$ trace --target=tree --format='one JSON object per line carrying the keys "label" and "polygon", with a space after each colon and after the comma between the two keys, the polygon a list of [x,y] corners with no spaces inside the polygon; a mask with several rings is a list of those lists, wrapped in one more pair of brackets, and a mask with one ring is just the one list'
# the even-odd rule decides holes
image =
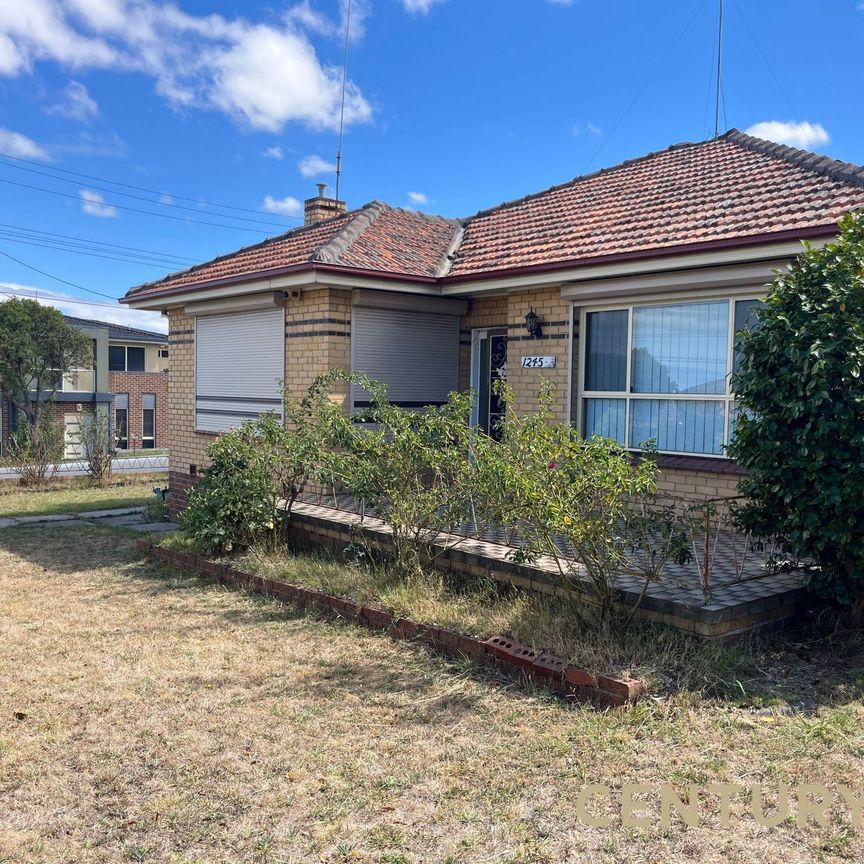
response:
{"label": "tree", "polygon": [[843,218],[838,240],[818,249],[807,245],[788,271],[777,275],[763,310],[758,313],[758,326],[740,338],[741,362],[733,384],[741,407],[730,452],[749,473],[741,482],[741,492],[749,498],[736,517],[739,526],[760,536],[785,536],[799,557],[814,561],[812,586],[851,608],[857,618],[864,609],[864,332],[864,211]]}
{"label": "tree", "polygon": [[40,304],[34,300],[14,298],[0,304],[0,389],[6,393],[19,415],[25,417],[30,430],[39,430],[44,405],[52,400],[61,383],[63,374],[71,369],[92,365],[93,359],[92,341],[86,334],[68,324],[58,310]]}

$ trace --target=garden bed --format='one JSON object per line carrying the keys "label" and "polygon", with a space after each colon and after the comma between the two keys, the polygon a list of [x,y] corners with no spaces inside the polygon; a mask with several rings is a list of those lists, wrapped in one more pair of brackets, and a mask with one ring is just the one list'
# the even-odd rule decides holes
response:
{"label": "garden bed", "polygon": [[560,694],[581,701],[589,701],[604,705],[620,706],[635,701],[644,690],[644,682],[625,676],[595,674],[569,663],[563,658],[501,635],[483,639],[447,628],[397,615],[382,607],[327,593],[318,589],[267,578],[187,552],[157,545],[144,538],[137,540],[138,548],[155,558],[216,579],[223,583],[270,596],[281,601],[320,610],[372,630],[385,631],[394,639],[415,642],[447,656],[495,666],[509,675],[527,678]]}

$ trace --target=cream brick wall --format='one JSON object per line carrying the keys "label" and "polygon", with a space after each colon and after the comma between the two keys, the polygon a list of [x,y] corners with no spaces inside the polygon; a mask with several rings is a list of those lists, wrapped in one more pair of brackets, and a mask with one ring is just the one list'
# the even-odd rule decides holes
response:
{"label": "cream brick wall", "polygon": [[[471,329],[504,327],[508,334],[508,377],[515,394],[517,411],[529,411],[536,407],[536,396],[542,379],[552,380],[558,391],[556,418],[563,421],[576,419],[578,336],[578,308],[575,315],[576,328],[570,357],[570,303],[561,298],[558,287],[470,300],[467,313],[460,322],[459,388],[469,387]],[[315,378],[333,368],[350,369],[351,291],[338,289],[318,288],[302,292],[299,298],[289,300],[285,312],[285,389],[290,397],[301,397]],[[168,392],[170,471],[187,476],[191,465],[202,466],[207,462],[206,447],[216,436],[194,431],[195,409],[194,318],[184,315],[181,308],[169,312],[169,337],[171,360]],[[663,469],[659,488],[681,497],[696,498],[737,495],[737,476],[706,471]],[[520,364],[522,356],[555,356],[555,369],[523,369]],[[529,339],[523,319],[531,306],[537,312],[543,331],[541,339]],[[573,379],[572,418],[567,418],[567,393],[571,366],[574,370]],[[337,399],[347,405],[347,384],[337,388]]]}

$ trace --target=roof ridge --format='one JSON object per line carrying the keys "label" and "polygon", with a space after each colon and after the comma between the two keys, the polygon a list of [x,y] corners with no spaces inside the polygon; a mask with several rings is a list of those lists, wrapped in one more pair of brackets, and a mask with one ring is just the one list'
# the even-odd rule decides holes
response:
{"label": "roof ridge", "polygon": [[863,188],[864,188],[864,167],[834,159],[828,156],[759,138],[734,128],[719,136],[751,151],[761,153],[770,157],[782,159],[806,170]]}
{"label": "roof ridge", "polygon": [[338,214],[309,224],[299,225],[286,231],[250,245],[242,247],[184,269],[170,272],[158,280],[143,283],[129,290],[126,296],[157,286],[163,282],[182,275],[193,273],[200,269],[234,257],[242,253],[262,248],[270,244],[279,242],[290,236],[295,236],[317,228],[324,224],[356,215],[362,207],[357,209]]}
{"label": "roof ridge", "polygon": [[314,251],[309,260],[317,263],[338,264],[341,258],[364,232],[367,228],[371,226],[386,209],[391,209],[386,203],[375,200],[357,209],[345,226],[338,231],[324,244]]}
{"label": "roof ridge", "polygon": [[543,190],[525,195],[519,198],[507,200],[497,205],[479,211],[460,220],[465,228],[472,219],[484,217],[494,212],[521,204],[567,187],[573,186],[577,183],[620,170],[657,157],[675,150],[699,147],[710,143],[713,139],[694,142],[687,141],[674,144],[660,150],[650,152],[621,162],[611,166],[607,166],[586,174],[578,175],[567,181],[553,185]]}

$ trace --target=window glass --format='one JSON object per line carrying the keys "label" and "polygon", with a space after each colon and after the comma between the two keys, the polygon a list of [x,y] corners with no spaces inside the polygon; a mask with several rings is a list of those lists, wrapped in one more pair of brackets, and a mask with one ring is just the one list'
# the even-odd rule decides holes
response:
{"label": "window glass", "polygon": [[585,399],[586,437],[597,435],[614,440],[621,444],[625,444],[625,421],[626,399],[596,399]]}
{"label": "window glass", "polygon": [[115,409],[128,409],[128,403],[129,399],[128,394],[123,393],[119,393],[115,395]]}
{"label": "window glass", "polygon": [[109,346],[109,371],[126,371],[126,357],[125,348],[122,346]]}
{"label": "window glass", "polygon": [[735,318],[734,322],[735,336],[735,342],[733,358],[733,372],[737,371],[740,365],[741,359],[738,349],[738,334],[744,330],[752,330],[758,327],[757,311],[764,306],[764,302],[760,300],[754,300],[740,300],[735,302]]}
{"label": "window glass", "polygon": [[585,387],[586,391],[609,391],[622,392],[626,391],[628,310],[613,310],[588,313],[586,317]]}
{"label": "window glass", "polygon": [[124,408],[117,408],[115,411],[115,435],[118,449],[128,449],[128,409]]}
{"label": "window glass", "polygon": [[723,439],[726,402],[718,400],[633,399],[630,405],[630,445],[637,447],[653,439],[659,450],[684,453],[723,455]]}
{"label": "window glass", "polygon": [[145,409],[155,409],[155,394],[144,394],[142,397],[142,407]]}
{"label": "window glass", "polygon": [[132,371],[141,372],[145,371],[145,349],[142,347],[127,347],[127,371]]}
{"label": "window glass", "polygon": [[728,300],[634,308],[633,324],[632,371],[632,393],[682,394],[725,394],[728,357]]}

